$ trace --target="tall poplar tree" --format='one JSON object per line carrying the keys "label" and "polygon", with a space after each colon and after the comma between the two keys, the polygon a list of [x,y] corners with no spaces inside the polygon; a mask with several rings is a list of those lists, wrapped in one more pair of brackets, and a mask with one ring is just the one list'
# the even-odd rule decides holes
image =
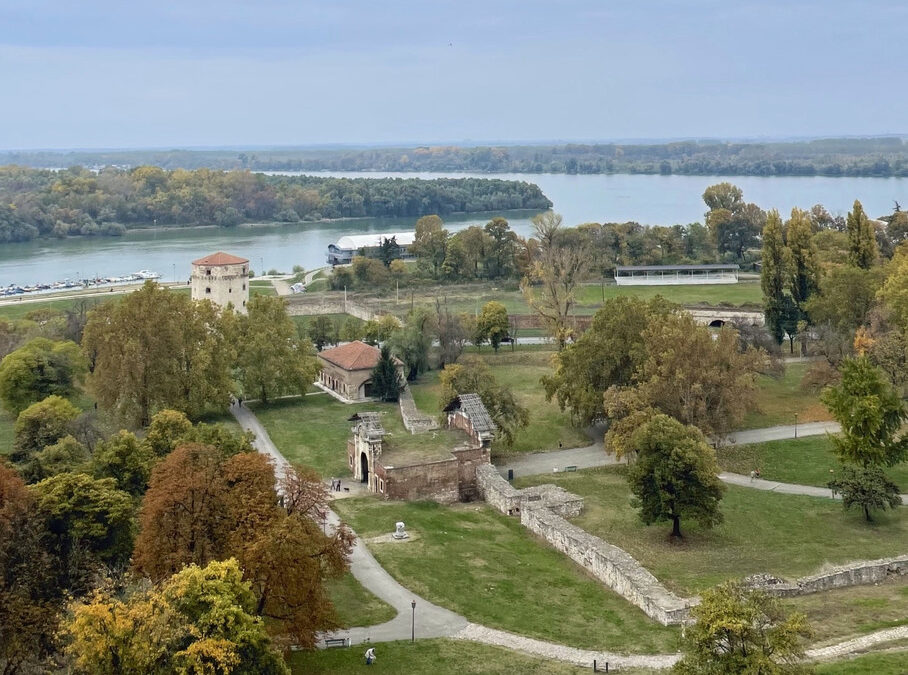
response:
{"label": "tall poplar tree", "polygon": [[878,253],[874,229],[860,202],[855,200],[852,211],[847,215],[846,228],[849,246],[849,264],[862,269],[868,269],[873,266],[876,261]]}
{"label": "tall poplar tree", "polygon": [[784,242],[781,219],[777,210],[771,210],[767,217],[767,222],[763,230],[761,285],[764,297],[764,312],[767,326],[777,342],[781,343],[785,332],[784,327],[787,305],[786,294],[793,268],[791,254]]}
{"label": "tall poplar tree", "polygon": [[787,244],[791,254],[791,295],[798,307],[802,308],[807,299],[818,290],[820,271],[816,246],[812,240],[812,226],[809,212],[793,207],[787,226],[786,233]]}

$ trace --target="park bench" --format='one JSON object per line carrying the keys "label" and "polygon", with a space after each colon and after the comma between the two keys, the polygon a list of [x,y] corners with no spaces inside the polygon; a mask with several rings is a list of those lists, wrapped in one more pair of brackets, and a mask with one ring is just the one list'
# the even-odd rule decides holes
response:
{"label": "park bench", "polygon": [[349,646],[349,638],[328,638],[324,640],[325,644],[325,648],[340,648]]}
{"label": "park bench", "polygon": [[576,472],[578,468],[576,465],[569,465],[571,466],[566,466],[564,469],[565,472]]}

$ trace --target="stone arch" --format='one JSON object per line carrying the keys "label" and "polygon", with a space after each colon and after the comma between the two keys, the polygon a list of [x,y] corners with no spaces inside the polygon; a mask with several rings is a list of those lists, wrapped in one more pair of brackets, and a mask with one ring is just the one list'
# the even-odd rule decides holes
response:
{"label": "stone arch", "polygon": [[369,485],[369,474],[370,470],[369,465],[369,460],[365,452],[361,452],[360,459],[361,478],[361,482]]}
{"label": "stone arch", "polygon": [[711,328],[720,328],[726,325],[726,320],[716,318],[709,322],[708,326]]}

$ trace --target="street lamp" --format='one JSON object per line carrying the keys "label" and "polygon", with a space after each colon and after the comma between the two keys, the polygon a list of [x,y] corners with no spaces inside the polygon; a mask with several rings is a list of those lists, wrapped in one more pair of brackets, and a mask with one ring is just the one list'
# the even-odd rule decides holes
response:
{"label": "street lamp", "polygon": [[415,642],[415,613],[416,601],[412,599],[411,604],[412,611],[411,626],[411,642]]}
{"label": "street lamp", "polygon": [[796,439],[798,438],[797,433],[798,413],[795,412],[794,415],[795,424],[794,425],[794,438]]}

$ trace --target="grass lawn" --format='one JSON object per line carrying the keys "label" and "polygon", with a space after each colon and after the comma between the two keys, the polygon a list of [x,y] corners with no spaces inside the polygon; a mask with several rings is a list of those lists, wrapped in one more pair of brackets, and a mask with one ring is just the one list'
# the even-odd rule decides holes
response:
{"label": "grass lawn", "polygon": [[[834,454],[831,441],[826,434],[802,438],[774,441],[757,444],[719,447],[717,457],[722,470],[745,474],[758,467],[763,477],[770,480],[819,486],[825,486],[838,469],[839,463]],[[908,492],[908,462],[885,470],[890,477],[904,492]]]}
{"label": "grass lawn", "polygon": [[322,675],[344,675],[361,670],[367,673],[385,673],[401,675],[437,675],[441,673],[451,673],[485,675],[511,675],[515,673],[530,673],[552,675],[568,675],[588,672],[591,668],[582,668],[559,662],[540,659],[502,648],[463,641],[446,639],[389,642],[375,644],[376,662],[367,668],[364,661],[365,645],[355,645],[350,648],[293,653],[289,661],[293,674]]}
{"label": "grass lawn", "polygon": [[[78,297],[70,297],[54,300],[50,300],[42,302],[32,302],[12,303],[0,305],[0,316],[9,319],[22,319],[30,312],[37,310],[53,309],[61,312],[73,307],[78,300],[82,299]],[[89,303],[105,301],[108,298],[96,296],[89,296],[84,298]]]}
{"label": "grass lawn", "polygon": [[[510,386],[520,403],[530,411],[530,424],[518,433],[513,448],[507,448],[495,443],[491,449],[496,457],[522,453],[558,449],[560,441],[563,448],[582,447],[590,444],[591,440],[583,431],[571,425],[569,414],[560,410],[556,402],[547,402],[540,381],[542,376],[551,372],[550,361],[554,352],[550,350],[517,350],[503,349],[495,355],[489,347],[485,347],[480,354],[490,366],[492,374],[499,383]],[[437,414],[440,409],[438,370],[423,374],[417,383],[411,385],[411,390],[418,407],[427,414]]]}
{"label": "grass lawn", "polygon": [[478,623],[542,639],[582,647],[646,653],[675,651],[678,629],[662,627],[645,616],[643,612],[584,573],[566,557],[538,541],[515,519],[501,515],[483,504],[465,504],[447,507],[432,503],[390,503],[371,498],[338,500],[334,505],[338,512],[364,539],[392,531],[396,520],[403,520],[414,537],[407,544],[370,544],[370,549],[382,566],[405,586],[429,600],[457,612]]}
{"label": "grass lawn", "polygon": [[820,401],[817,393],[803,390],[800,384],[810,364],[805,363],[788,364],[782,377],[778,378],[760,376],[757,381],[758,387],[756,409],[746,415],[740,428],[749,429],[794,424],[796,412],[798,422],[824,421],[832,419],[827,409]]}
{"label": "grass lawn", "polygon": [[278,294],[271,281],[251,281],[249,283],[250,297],[254,297],[259,295],[274,296]]}
{"label": "grass lawn", "polygon": [[908,580],[901,578],[893,578],[881,584],[840,589],[797,597],[783,601],[787,607],[805,613],[815,632],[813,643],[833,643],[859,635],[908,624]]}
{"label": "grass lawn", "polygon": [[346,445],[353,423],[347,420],[356,412],[375,411],[383,413],[383,426],[389,434],[385,442],[385,449],[389,454],[397,452],[409,460],[421,455],[437,457],[441,450],[455,447],[463,438],[459,432],[445,432],[410,435],[403,426],[397,404],[374,402],[348,405],[340,402],[325,393],[297,398],[285,399],[265,405],[255,404],[251,406],[273,441],[288,460],[313,467],[325,476],[348,476]]}
{"label": "grass lawn", "polygon": [[[339,332],[342,327],[347,321],[351,321],[356,325],[360,325],[364,323],[361,319],[348,314],[331,314],[323,315],[330,318]],[[295,315],[291,317],[296,324],[299,330],[306,332],[310,324],[316,315]]]}
{"label": "grass lawn", "polygon": [[619,286],[615,284],[584,284],[578,294],[578,304],[589,306],[602,303],[603,298],[608,299],[623,296],[633,296],[647,300],[660,295],[672,302],[684,305],[705,305],[716,306],[725,304],[735,306],[752,305],[759,310],[762,305],[762,291],[759,281],[744,281],[736,284],[716,284],[661,286]]}
{"label": "grass lawn", "polygon": [[871,653],[854,658],[830,663],[818,664],[815,671],[817,675],[905,675],[908,671],[908,645],[899,651],[880,653]]}
{"label": "grass lawn", "polygon": [[340,579],[329,581],[327,585],[329,595],[336,609],[341,625],[346,628],[357,626],[370,626],[380,624],[393,619],[396,615],[396,611],[390,606],[362,586],[349,571]]}
{"label": "grass lawn", "polygon": [[528,477],[515,482],[520,486],[552,482],[586,498],[585,513],[573,521],[579,526],[626,550],[667,586],[682,594],[696,593],[730,578],[738,578],[757,573],[769,573],[790,579],[817,572],[825,564],[838,564],[861,559],[874,559],[908,552],[908,514],[902,509],[878,515],[875,524],[865,524],[861,513],[846,513],[839,502],[825,499],[782,494],[729,486],[721,503],[724,522],[713,530],[703,530],[692,521],[682,521],[683,544],[669,542],[670,524],[664,522],[645,527],[630,504],[631,495],[620,466],[575,473]]}

